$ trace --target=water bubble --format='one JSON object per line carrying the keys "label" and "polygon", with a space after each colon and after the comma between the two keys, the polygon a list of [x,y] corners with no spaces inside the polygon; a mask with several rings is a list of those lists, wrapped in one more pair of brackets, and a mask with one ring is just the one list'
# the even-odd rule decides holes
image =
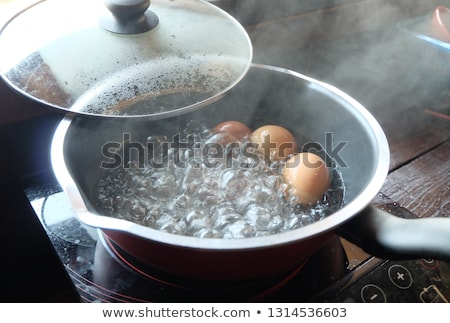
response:
{"label": "water bubble", "polygon": [[153,177],[152,188],[151,194],[154,198],[164,200],[168,200],[172,198],[176,190],[174,189],[176,188],[174,175],[161,171],[157,175]]}
{"label": "water bubble", "polygon": [[233,223],[226,227],[226,229],[224,233],[224,238],[236,239],[249,237],[253,236],[256,231],[256,229],[251,225],[245,221],[244,220],[240,220]]}
{"label": "water bubble", "polygon": [[245,214],[245,218],[249,224],[250,224],[258,230],[265,231],[267,231],[270,223],[271,221],[271,215],[269,210],[265,208],[252,204],[248,209],[246,213]]}
{"label": "water bubble", "polygon": [[130,213],[131,217],[130,217],[133,222],[139,222],[144,218],[147,213],[147,211],[145,207],[137,203],[131,207],[131,211]]}
{"label": "water bubble", "polygon": [[[153,167],[163,159],[154,159],[143,167],[132,161],[123,168],[103,170],[97,184],[97,205],[103,214],[130,221],[166,232],[203,238],[226,238],[233,239],[262,236],[300,228],[322,219],[342,206],[345,189],[340,171],[337,167],[330,169],[332,176],[331,186],[322,200],[315,205],[296,205],[289,199],[289,187],[283,180],[281,173],[283,162],[268,165],[261,160],[242,155],[238,149],[229,154],[224,151],[223,159],[215,168],[204,162],[198,148],[207,143],[212,144],[218,141],[227,139],[223,135],[219,136],[199,122],[193,121],[181,134],[181,139],[191,145],[188,149],[169,146],[167,136],[149,136],[143,137],[154,146],[148,144],[149,154],[160,152],[164,159],[164,167]],[[240,143],[248,142],[248,138],[243,138]],[[182,160],[189,160],[183,165],[179,165]],[[232,163],[227,162],[226,158],[232,158]],[[167,153],[162,153],[165,148]]]}
{"label": "water bubble", "polygon": [[199,231],[203,229],[210,229],[211,227],[211,223],[210,219],[204,212],[198,211],[192,211],[186,215],[186,220],[188,231],[194,233]]}
{"label": "water bubble", "polygon": [[148,211],[144,218],[142,220],[141,224],[143,224],[145,226],[151,227],[155,227],[156,221],[159,217],[159,212],[155,212],[152,208],[152,210]]}
{"label": "water bubble", "polygon": [[243,216],[237,212],[236,211],[232,206],[224,205],[226,206],[221,206],[217,207],[215,213],[215,217],[214,228],[220,230],[239,220],[243,220]]}

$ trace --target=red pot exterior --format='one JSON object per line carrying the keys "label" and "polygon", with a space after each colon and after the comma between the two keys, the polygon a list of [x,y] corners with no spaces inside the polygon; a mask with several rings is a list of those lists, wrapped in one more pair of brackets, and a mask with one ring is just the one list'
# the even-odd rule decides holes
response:
{"label": "red pot exterior", "polygon": [[145,239],[119,231],[103,230],[103,233],[122,249],[147,264],[159,270],[185,278],[200,280],[219,281],[235,281],[253,279],[274,277],[285,274],[293,270],[310,256],[322,248],[336,235],[332,231],[308,239],[300,240],[287,244],[260,248],[227,250],[201,249],[186,248],[179,246],[159,243],[154,241]]}

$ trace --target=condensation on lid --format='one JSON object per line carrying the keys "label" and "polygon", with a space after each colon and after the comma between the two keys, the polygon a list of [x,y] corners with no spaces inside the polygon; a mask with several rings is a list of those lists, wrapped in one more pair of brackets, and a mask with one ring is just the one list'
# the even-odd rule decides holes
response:
{"label": "condensation on lid", "polygon": [[219,98],[241,80],[250,66],[252,58],[252,44],[244,28],[231,16],[216,6],[201,0],[154,0],[149,7],[159,18],[159,24],[150,31],[129,35],[115,33],[103,29],[99,23],[100,17],[107,10],[101,0],[48,0],[39,3],[22,12],[5,25],[0,34],[0,74],[12,87],[21,93],[54,108],[74,113],[115,116],[151,116],[159,118],[200,107]]}

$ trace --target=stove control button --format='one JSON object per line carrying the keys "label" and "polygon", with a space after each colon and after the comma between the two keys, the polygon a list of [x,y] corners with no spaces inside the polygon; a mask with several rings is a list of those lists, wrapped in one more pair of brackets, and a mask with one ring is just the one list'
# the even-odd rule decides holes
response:
{"label": "stove control button", "polygon": [[421,262],[421,264],[425,266],[425,267],[430,269],[434,269],[438,268],[439,265],[439,261],[434,259],[422,259]]}
{"label": "stove control button", "polygon": [[363,286],[361,290],[361,297],[364,303],[386,303],[387,301],[386,296],[384,292],[379,286],[372,284],[366,284],[368,285]]}
{"label": "stove control button", "polygon": [[410,272],[406,267],[399,265],[393,265],[388,269],[388,273],[390,281],[397,287],[401,289],[406,289],[410,288],[413,282],[413,280],[412,276]]}
{"label": "stove control button", "polygon": [[434,285],[431,285],[423,289],[419,296],[421,301],[424,303],[448,303],[448,301],[439,289]]}

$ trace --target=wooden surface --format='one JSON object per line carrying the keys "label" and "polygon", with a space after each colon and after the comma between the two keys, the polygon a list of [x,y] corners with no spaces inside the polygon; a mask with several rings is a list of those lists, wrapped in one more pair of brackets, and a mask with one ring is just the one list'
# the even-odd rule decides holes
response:
{"label": "wooden surface", "polygon": [[416,158],[409,163],[390,173],[382,190],[383,193],[419,217],[450,217],[450,141],[447,141],[430,150],[430,151]]}

